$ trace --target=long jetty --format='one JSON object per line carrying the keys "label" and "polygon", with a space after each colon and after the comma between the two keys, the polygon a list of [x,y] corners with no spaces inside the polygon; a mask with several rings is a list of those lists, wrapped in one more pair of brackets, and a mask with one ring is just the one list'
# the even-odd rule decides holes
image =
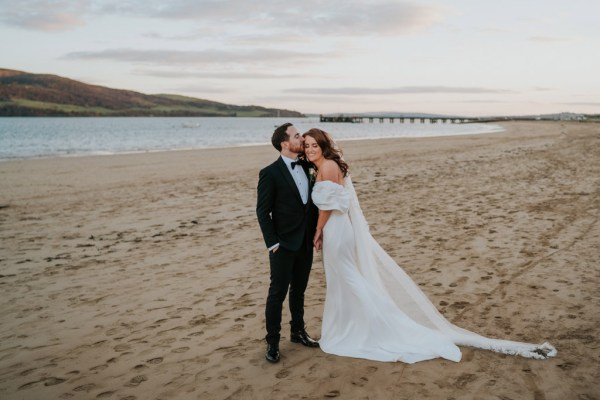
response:
{"label": "long jetty", "polygon": [[387,121],[391,124],[398,120],[398,123],[429,123],[433,124],[440,123],[449,123],[454,124],[495,122],[511,120],[515,118],[509,117],[498,117],[494,118],[470,117],[439,116],[430,116],[426,117],[422,116],[406,115],[379,115],[377,116],[356,114],[352,115],[337,114],[339,115],[320,115],[320,122],[360,123],[368,122],[372,123],[376,121],[383,123]]}

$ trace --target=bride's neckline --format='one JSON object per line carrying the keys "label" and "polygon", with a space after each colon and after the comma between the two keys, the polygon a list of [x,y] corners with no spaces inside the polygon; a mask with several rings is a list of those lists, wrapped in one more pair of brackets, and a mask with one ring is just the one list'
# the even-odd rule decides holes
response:
{"label": "bride's neckline", "polygon": [[315,186],[318,183],[327,183],[332,184],[343,187],[345,186],[343,185],[333,181],[327,180],[323,180],[319,181],[315,181]]}

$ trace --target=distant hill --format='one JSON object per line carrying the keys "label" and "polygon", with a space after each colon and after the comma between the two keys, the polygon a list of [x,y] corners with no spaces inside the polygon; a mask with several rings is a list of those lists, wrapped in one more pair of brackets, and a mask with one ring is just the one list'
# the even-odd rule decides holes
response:
{"label": "distant hill", "polygon": [[253,105],[247,106],[230,105],[203,99],[167,94],[148,95],[133,91],[114,89],[88,84],[54,75],[40,74],[33,74],[16,70],[0,69],[0,116],[196,116],[207,117],[211,116],[230,117],[304,117],[302,113],[296,111],[268,108]]}

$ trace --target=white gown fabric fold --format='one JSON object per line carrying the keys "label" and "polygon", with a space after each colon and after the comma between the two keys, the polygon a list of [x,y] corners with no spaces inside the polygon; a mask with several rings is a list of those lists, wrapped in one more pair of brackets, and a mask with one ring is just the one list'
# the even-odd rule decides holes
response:
{"label": "white gown fabric fold", "polygon": [[453,325],[443,317],[420,289],[370,235],[368,225],[361,211],[351,179],[347,177],[343,186],[330,181],[316,182],[312,194],[313,201],[320,210],[333,210],[323,230],[324,240],[322,255],[326,276],[327,285],[320,343],[321,349],[327,353],[379,361],[412,363],[440,357],[457,362],[461,360],[461,353],[457,345],[474,347],[531,358],[542,359],[556,355],[556,349],[546,342],[540,345],[487,338]]}

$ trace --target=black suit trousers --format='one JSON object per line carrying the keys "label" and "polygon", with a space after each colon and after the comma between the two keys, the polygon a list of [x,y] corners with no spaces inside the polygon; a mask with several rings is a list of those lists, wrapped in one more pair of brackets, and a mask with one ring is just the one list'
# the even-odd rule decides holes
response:
{"label": "black suit trousers", "polygon": [[291,251],[281,247],[274,253],[269,251],[270,269],[270,285],[267,298],[265,315],[267,332],[266,341],[271,344],[279,342],[280,336],[283,304],[289,288],[289,306],[291,317],[291,332],[305,329],[304,316],[304,293],[308,283],[313,257],[313,248],[305,243],[297,251]]}

